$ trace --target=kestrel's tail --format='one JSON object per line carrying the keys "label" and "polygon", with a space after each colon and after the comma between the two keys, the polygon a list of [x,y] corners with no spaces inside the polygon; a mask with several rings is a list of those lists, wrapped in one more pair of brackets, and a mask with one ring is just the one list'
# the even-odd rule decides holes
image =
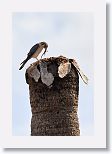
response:
{"label": "kestrel's tail", "polygon": [[20,65],[22,66],[18,69],[21,70],[29,59],[28,56]]}

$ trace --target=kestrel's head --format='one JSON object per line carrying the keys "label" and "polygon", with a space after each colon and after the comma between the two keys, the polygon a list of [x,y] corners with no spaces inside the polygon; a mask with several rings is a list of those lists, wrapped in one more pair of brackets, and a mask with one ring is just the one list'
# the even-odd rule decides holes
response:
{"label": "kestrel's head", "polygon": [[48,44],[45,42],[41,42],[38,44],[42,45],[46,50],[48,48]]}

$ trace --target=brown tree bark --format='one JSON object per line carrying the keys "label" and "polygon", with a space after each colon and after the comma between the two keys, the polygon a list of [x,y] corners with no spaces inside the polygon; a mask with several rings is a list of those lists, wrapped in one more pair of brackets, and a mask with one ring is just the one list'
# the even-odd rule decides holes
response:
{"label": "brown tree bark", "polygon": [[[31,124],[31,135],[34,136],[79,136],[80,134],[79,124],[77,112],[78,108],[78,104],[79,84],[79,76],[76,68],[71,64],[71,69],[69,73],[65,76],[62,78],[59,77],[58,68],[60,64],[68,61],[68,59],[64,57],[61,57],[53,58],[43,59],[42,60],[37,62],[28,68],[26,72],[26,81],[29,85],[30,102],[31,106],[32,115]],[[35,67],[40,73],[41,71],[40,64],[41,62],[46,63],[47,67],[47,71],[53,75],[54,79],[51,85],[49,86],[43,83],[42,81],[42,77],[40,74],[40,78],[36,82],[32,77],[29,72]]]}

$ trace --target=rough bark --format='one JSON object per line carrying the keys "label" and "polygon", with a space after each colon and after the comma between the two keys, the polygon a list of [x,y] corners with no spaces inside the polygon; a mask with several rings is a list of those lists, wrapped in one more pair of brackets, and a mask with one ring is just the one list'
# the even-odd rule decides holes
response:
{"label": "rough bark", "polygon": [[[31,135],[34,136],[79,136],[80,134],[79,124],[77,112],[78,108],[78,104],[79,84],[79,77],[77,69],[71,64],[71,68],[69,65],[68,74],[65,71],[65,76],[61,75],[63,77],[62,79],[59,75],[59,68],[60,64],[70,61],[66,58],[61,56],[61,57],[54,58],[54,57],[43,59],[40,61],[38,61],[31,66],[26,70],[26,81],[29,85],[30,102],[31,106],[32,115],[31,124]],[[45,63],[47,66],[48,76],[52,74],[53,75],[51,85],[46,85],[46,84],[42,82],[41,66],[41,62]],[[38,75],[36,79],[32,77],[35,73],[35,71]],[[38,68],[38,71],[34,70]]]}

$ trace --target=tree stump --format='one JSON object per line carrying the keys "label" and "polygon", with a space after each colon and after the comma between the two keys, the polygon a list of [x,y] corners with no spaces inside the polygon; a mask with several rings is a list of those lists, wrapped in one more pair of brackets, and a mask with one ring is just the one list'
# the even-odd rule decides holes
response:
{"label": "tree stump", "polygon": [[78,107],[79,82],[79,77],[77,69],[74,67],[72,63],[71,64],[72,59],[68,59],[65,57],[59,56],[61,57],[54,57],[42,59],[32,64],[26,71],[26,81],[29,86],[30,101],[32,114],[31,125],[31,136],[80,136],[80,133],[78,117],[77,113]]}

